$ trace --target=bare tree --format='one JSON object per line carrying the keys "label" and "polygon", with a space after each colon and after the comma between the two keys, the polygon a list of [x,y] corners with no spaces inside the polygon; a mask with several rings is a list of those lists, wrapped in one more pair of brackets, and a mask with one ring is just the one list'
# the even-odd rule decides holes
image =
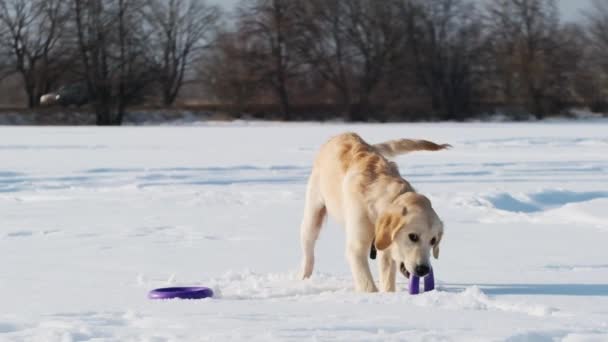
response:
{"label": "bare tree", "polygon": [[252,68],[259,70],[262,77],[260,81],[272,89],[280,105],[283,118],[287,120],[291,117],[290,108],[289,81],[297,74],[302,62],[299,57],[294,46],[294,40],[297,36],[295,21],[297,7],[297,0],[258,0],[248,1],[241,1],[238,11],[238,22],[239,30],[246,42],[247,48],[247,53],[245,57]]}
{"label": "bare tree", "polygon": [[259,70],[252,68],[247,59],[247,50],[243,39],[236,32],[221,32],[218,35],[212,48],[206,51],[199,70],[199,76],[208,92],[213,96],[216,102],[229,105],[234,112],[239,112],[243,111],[245,107],[255,96],[258,92],[259,84],[259,80],[262,78]]}
{"label": "bare tree", "polygon": [[159,67],[159,79],[162,90],[164,106],[169,106],[173,104],[178,95],[187,74],[191,72],[193,67],[200,59],[204,51],[211,43],[214,37],[221,14],[220,9],[216,6],[207,5],[203,0],[148,0],[147,4],[144,9],[144,15],[152,30],[151,38],[154,46],[153,52],[158,53],[154,57]]}
{"label": "bare tree", "polygon": [[[551,61],[559,58],[559,44],[558,40],[560,28],[558,8],[555,0],[491,0],[486,9],[486,20],[493,38],[493,52],[498,66],[503,78],[503,86],[507,101],[511,102],[519,98],[523,98],[528,107],[538,118],[542,118],[548,109],[546,104],[552,84],[555,80],[553,72],[550,67]],[[518,93],[517,89],[522,89],[523,93]]]}
{"label": "bare tree", "polygon": [[363,0],[315,0],[302,3],[298,18],[298,50],[302,57],[328,82],[338,91],[343,110],[349,112],[351,120],[362,120],[369,116],[371,101],[377,88],[386,80],[391,61],[397,58],[406,40],[404,23],[397,13],[398,1],[390,0],[385,1]]}
{"label": "bare tree", "polygon": [[592,42],[594,50],[603,57],[605,63],[604,67],[608,70],[608,3],[601,0],[594,0],[592,3],[592,9],[585,12],[584,13],[587,19],[587,28],[591,42]]}
{"label": "bare tree", "polygon": [[301,2],[300,14],[297,19],[300,34],[296,46],[298,52],[302,57],[325,81],[330,83],[338,92],[340,97],[338,101],[341,105],[343,113],[348,114],[351,108],[352,100],[352,73],[351,66],[355,51],[347,38],[346,25],[347,21],[345,8],[346,0],[312,0],[305,2]]}
{"label": "bare tree", "polygon": [[407,51],[413,55],[414,65],[417,76],[431,101],[433,112],[442,114],[441,119],[460,119],[463,112],[470,111],[473,99],[476,94],[476,87],[481,66],[480,58],[483,45],[483,28],[474,4],[465,0],[447,0],[413,1],[402,2],[402,13],[409,27],[408,31],[409,43],[406,47]]}
{"label": "bare tree", "polygon": [[549,111],[553,113],[558,113],[571,106],[577,104],[584,102],[591,103],[587,100],[593,99],[584,94],[581,94],[577,88],[577,81],[579,77],[587,72],[585,63],[589,52],[587,47],[588,43],[584,28],[577,23],[566,23],[559,26],[555,40],[553,53],[548,54],[547,59],[548,68],[551,76],[548,79],[547,85],[549,88],[547,92],[548,104]]}
{"label": "bare tree", "polygon": [[344,7],[346,17],[345,32],[346,38],[351,46],[354,53],[352,65],[356,79],[358,95],[358,108],[350,114],[352,120],[363,120],[370,110],[370,101],[376,89],[386,77],[392,61],[403,51],[402,45],[406,43],[405,25],[397,10],[396,1],[354,0],[345,2]]}
{"label": "bare tree", "polygon": [[21,74],[30,109],[37,106],[41,95],[49,91],[68,64],[66,60],[70,53],[65,44],[61,44],[65,33],[64,29],[67,19],[67,12],[65,4],[62,0],[0,0],[0,45],[8,54],[10,70]]}
{"label": "bare tree", "polygon": [[587,101],[593,109],[600,111],[608,108],[607,94],[608,88],[608,2],[600,0],[593,0],[591,9],[584,12],[586,19],[586,26],[589,45],[588,54],[585,60],[586,71],[583,75],[579,75],[580,79],[579,84],[585,88],[584,95]]}
{"label": "bare tree", "polygon": [[90,98],[92,99],[98,125],[119,125],[122,121],[127,106],[141,99],[143,92],[151,83],[154,79],[151,64],[147,57],[149,53],[148,48],[141,24],[143,20],[140,15],[144,2],[136,0],[113,0],[109,1],[95,0],[73,0],[73,17],[76,30],[79,53]]}

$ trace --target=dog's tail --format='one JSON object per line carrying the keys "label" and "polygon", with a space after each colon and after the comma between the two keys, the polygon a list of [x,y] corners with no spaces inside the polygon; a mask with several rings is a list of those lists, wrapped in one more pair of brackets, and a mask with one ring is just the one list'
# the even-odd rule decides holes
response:
{"label": "dog's tail", "polygon": [[441,145],[425,140],[397,139],[399,140],[393,140],[378,144],[373,145],[376,150],[383,155],[388,158],[394,157],[403,154],[416,151],[435,151],[447,149],[453,147],[448,144],[441,144]]}

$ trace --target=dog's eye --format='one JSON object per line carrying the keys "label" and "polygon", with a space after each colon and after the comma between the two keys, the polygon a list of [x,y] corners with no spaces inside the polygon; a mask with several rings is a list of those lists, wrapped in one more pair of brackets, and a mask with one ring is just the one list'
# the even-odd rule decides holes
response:
{"label": "dog's eye", "polygon": [[430,243],[431,245],[435,245],[436,243],[436,238],[435,237],[431,239]]}
{"label": "dog's eye", "polygon": [[418,242],[419,238],[420,237],[416,234],[411,233],[413,234],[409,234],[409,239],[413,242]]}

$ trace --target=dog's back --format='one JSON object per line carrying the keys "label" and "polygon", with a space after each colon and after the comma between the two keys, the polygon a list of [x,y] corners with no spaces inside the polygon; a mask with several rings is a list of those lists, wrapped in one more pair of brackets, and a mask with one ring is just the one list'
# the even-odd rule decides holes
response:
{"label": "dog's back", "polygon": [[373,146],[365,142],[361,137],[354,133],[345,133],[331,139],[321,147],[314,166],[320,193],[331,216],[341,221],[345,190],[351,190],[349,195],[357,197],[365,195],[371,185],[382,179],[390,178],[401,179],[396,165],[387,159]]}

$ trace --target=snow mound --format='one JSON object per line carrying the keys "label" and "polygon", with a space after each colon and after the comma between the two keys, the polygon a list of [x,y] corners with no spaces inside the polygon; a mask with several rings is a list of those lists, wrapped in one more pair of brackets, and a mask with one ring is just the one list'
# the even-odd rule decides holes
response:
{"label": "snow mound", "polygon": [[533,305],[493,299],[488,296],[477,286],[468,286],[464,288],[457,288],[439,285],[436,291],[429,292],[414,296],[410,295],[406,292],[407,285],[402,283],[398,284],[398,293],[378,293],[366,294],[354,293],[350,277],[338,277],[327,274],[316,274],[309,280],[300,280],[295,273],[275,273],[261,274],[250,271],[244,272],[229,272],[220,277],[204,282],[213,289],[215,294],[214,298],[222,300],[281,300],[319,302],[326,303],[335,301],[354,304],[385,304],[409,306],[414,305],[419,307],[448,310],[499,311],[521,313],[533,316],[547,316],[558,310],[540,305]]}
{"label": "snow mound", "polygon": [[560,207],[574,203],[587,202],[598,199],[608,198],[608,192],[602,191],[578,192],[555,189],[548,189],[537,192],[529,193],[515,193],[501,192],[482,196],[482,204],[484,201],[487,205],[502,211],[512,212],[529,213],[539,212]]}
{"label": "snow mound", "polygon": [[228,272],[218,278],[214,278],[207,282],[217,295],[214,297],[230,300],[272,299],[285,298],[296,299],[303,296],[319,295],[352,292],[347,281],[325,274],[319,274],[315,275],[315,279],[305,280],[300,280],[295,273],[275,273],[261,274],[250,271],[243,272]]}
{"label": "snow mound", "polygon": [[546,189],[541,191],[531,192],[510,192],[498,191],[458,196],[452,199],[452,203],[457,207],[471,209],[484,212],[485,216],[476,218],[480,222],[489,223],[536,222],[551,224],[574,223],[604,229],[608,228],[608,213],[605,209],[608,205],[608,191],[571,191],[559,189]]}
{"label": "snow mound", "polygon": [[562,222],[572,222],[586,224],[599,228],[608,229],[608,213],[605,208],[608,208],[608,198],[602,198],[580,203],[571,203],[546,213],[546,215],[562,220]]}

